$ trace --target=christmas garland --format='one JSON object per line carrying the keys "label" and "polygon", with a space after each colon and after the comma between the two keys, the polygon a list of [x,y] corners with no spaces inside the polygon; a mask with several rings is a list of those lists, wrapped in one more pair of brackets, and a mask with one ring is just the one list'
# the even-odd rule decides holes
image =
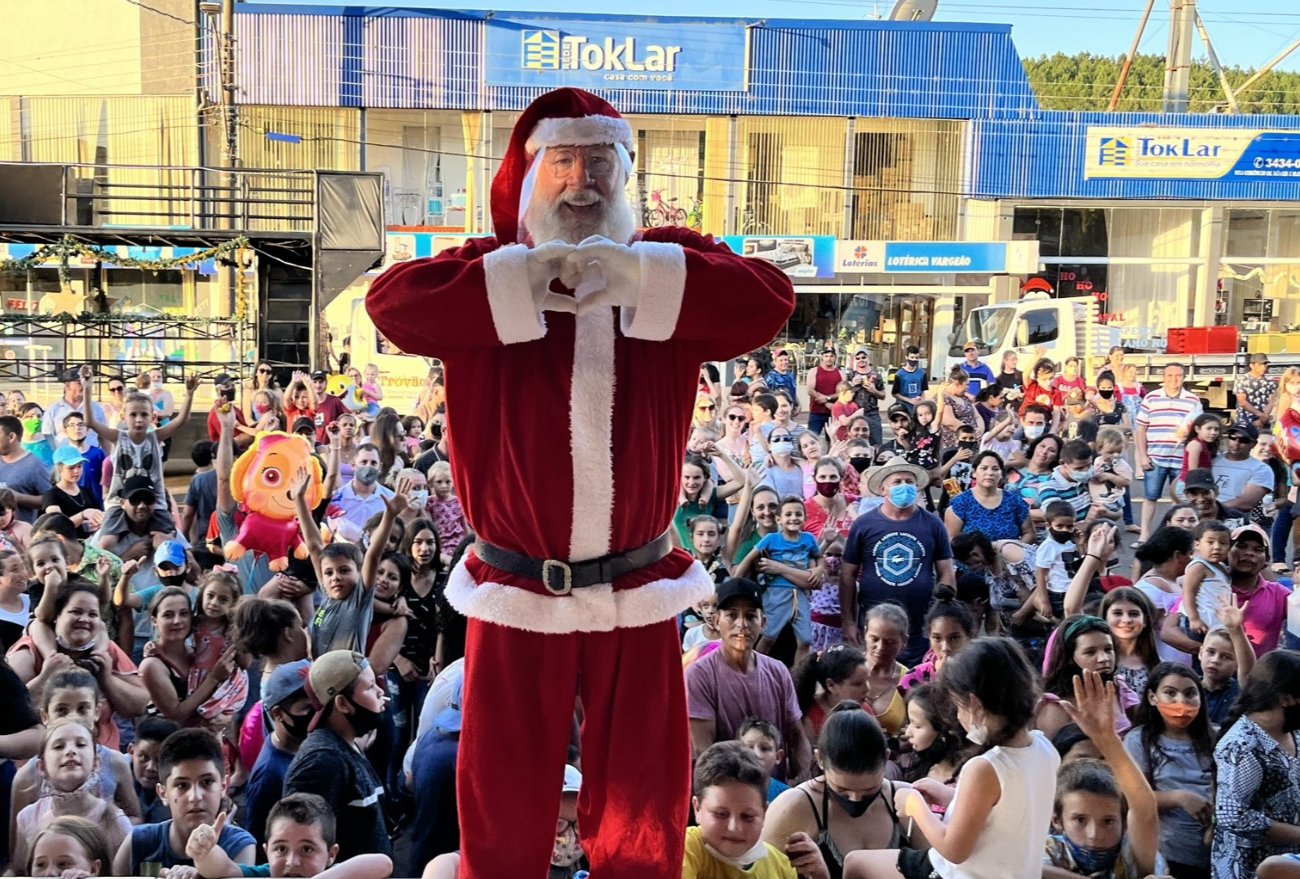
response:
{"label": "christmas garland", "polygon": [[58,243],[41,246],[26,257],[0,259],[0,272],[25,272],[41,267],[47,262],[57,259],[60,281],[65,284],[71,279],[69,264],[72,257],[90,257],[116,266],[134,268],[155,272],[169,270],[224,256],[238,251],[241,270],[249,239],[240,237],[192,254],[169,258],[147,259],[123,255],[112,248],[105,248],[80,241],[71,236],[64,236]]}

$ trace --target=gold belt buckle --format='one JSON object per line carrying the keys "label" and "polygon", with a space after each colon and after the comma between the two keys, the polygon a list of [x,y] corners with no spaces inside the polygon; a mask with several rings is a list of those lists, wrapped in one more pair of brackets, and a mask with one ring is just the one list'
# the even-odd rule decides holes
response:
{"label": "gold belt buckle", "polygon": [[[569,595],[572,590],[572,570],[567,563],[550,559],[543,561],[541,579],[542,583],[549,592],[558,596]],[[559,576],[559,581],[562,585],[558,587],[554,585],[557,572]]]}

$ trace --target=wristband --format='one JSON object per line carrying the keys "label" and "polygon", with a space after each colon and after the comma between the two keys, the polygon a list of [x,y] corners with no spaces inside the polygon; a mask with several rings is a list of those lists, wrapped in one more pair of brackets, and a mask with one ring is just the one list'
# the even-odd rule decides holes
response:
{"label": "wristband", "polygon": [[1089,554],[1085,554],[1085,558],[1094,558],[1100,561],[1102,560],[1100,556],[1095,554],[1087,553]]}

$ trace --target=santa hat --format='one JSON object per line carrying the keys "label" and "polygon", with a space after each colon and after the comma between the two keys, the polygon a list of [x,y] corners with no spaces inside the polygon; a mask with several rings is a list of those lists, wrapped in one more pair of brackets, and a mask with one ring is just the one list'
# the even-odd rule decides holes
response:
{"label": "santa hat", "polygon": [[518,241],[521,199],[526,190],[531,191],[530,169],[534,158],[544,148],[558,146],[610,145],[621,147],[625,156],[634,150],[631,128],[615,108],[602,98],[581,89],[561,88],[542,94],[522,112],[513,130],[499,169],[494,178],[491,192],[492,214],[496,236],[503,244]]}

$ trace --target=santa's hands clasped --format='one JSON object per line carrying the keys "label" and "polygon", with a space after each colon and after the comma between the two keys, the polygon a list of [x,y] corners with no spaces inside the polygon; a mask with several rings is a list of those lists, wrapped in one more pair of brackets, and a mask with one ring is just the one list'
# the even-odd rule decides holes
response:
{"label": "santa's hands clasped", "polygon": [[[529,251],[528,271],[535,304],[540,311],[558,311],[581,314],[593,308],[636,305],[641,273],[639,256],[631,246],[593,235],[576,245],[554,240]],[[572,298],[549,291],[550,281],[556,278],[576,292]]]}

